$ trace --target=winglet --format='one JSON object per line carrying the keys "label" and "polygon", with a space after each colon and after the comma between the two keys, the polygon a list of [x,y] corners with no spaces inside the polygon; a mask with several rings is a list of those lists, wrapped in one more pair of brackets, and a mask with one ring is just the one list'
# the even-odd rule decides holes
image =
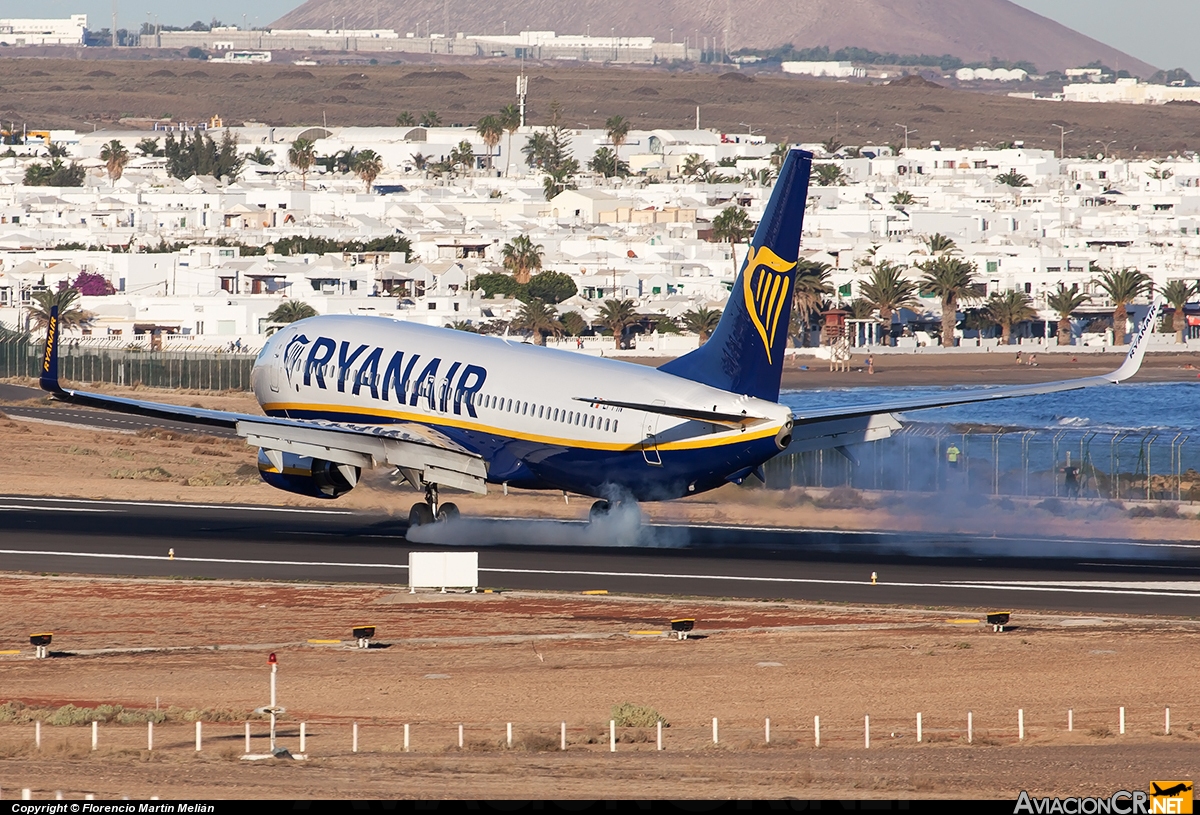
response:
{"label": "winglet", "polygon": [[1115,371],[1105,376],[1110,382],[1117,383],[1123,382],[1136,374],[1140,368],[1146,351],[1150,335],[1163,307],[1163,301],[1162,297],[1156,297],[1144,317],[1131,341],[1128,353],[1122,365]]}
{"label": "winglet", "polygon": [[53,393],[62,393],[58,378],[58,349],[60,333],[59,318],[59,307],[55,305],[51,307],[47,331],[46,343],[41,366],[40,385],[43,390]]}

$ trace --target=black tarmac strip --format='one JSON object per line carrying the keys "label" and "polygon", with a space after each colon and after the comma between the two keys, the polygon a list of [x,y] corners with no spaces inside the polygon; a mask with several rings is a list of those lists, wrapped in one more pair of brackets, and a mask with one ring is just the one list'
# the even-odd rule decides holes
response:
{"label": "black tarmac strip", "polygon": [[[1189,617],[1200,614],[1200,544],[866,533],[736,527],[658,528],[677,543],[670,547],[562,545],[553,541],[584,537],[582,524],[501,518],[487,523],[471,520],[460,538],[447,527],[446,536],[459,548],[480,551],[480,582],[494,588],[576,591],[604,589],[614,593],[733,598],[775,599],[951,608],[976,614],[1013,608],[1083,614],[1127,614]],[[0,570],[44,573],[406,584],[408,551],[436,551],[445,547],[408,543],[405,520],[383,514],[341,510],[332,502],[327,510],[0,497]],[[502,539],[544,540],[546,545],[489,545],[488,529]]]}

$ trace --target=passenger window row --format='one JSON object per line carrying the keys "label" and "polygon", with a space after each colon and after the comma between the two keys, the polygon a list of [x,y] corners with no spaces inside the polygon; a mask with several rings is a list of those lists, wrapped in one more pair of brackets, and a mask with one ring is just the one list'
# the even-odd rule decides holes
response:
{"label": "passenger window row", "polygon": [[617,432],[618,420],[582,411],[575,411],[534,404],[522,400],[489,395],[479,396],[478,401],[483,408],[559,423],[599,430],[603,432]]}

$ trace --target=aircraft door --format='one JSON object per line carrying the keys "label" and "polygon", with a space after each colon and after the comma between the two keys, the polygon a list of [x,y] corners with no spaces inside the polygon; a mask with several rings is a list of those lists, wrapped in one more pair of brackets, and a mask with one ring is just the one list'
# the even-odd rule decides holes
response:
{"label": "aircraft door", "polygon": [[[659,422],[662,417],[657,413],[646,413],[643,422],[643,438],[642,447],[644,459],[649,466],[663,466],[658,448],[658,440],[657,436]],[[655,400],[653,404],[657,406],[665,406],[665,400]]]}
{"label": "aircraft door", "polygon": [[268,370],[268,383],[270,391],[274,393],[278,393],[280,388],[280,379],[283,362],[279,351],[275,351],[267,366]]}

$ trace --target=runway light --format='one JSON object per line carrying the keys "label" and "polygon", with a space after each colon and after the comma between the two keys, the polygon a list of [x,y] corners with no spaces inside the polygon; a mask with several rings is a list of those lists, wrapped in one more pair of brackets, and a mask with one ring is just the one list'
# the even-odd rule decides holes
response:
{"label": "runway light", "polygon": [[376,627],[372,625],[361,625],[353,627],[352,633],[357,642],[357,646],[362,649],[366,649],[370,647],[370,639],[375,636]]}
{"label": "runway light", "polygon": [[277,664],[278,662],[276,654],[274,652],[270,652],[268,659],[268,664],[273,666]]}
{"label": "runway light", "polygon": [[39,659],[43,659],[48,657],[49,649],[53,637],[53,633],[39,633],[30,635],[30,643],[36,648],[35,656]]}
{"label": "runway light", "polygon": [[994,632],[1003,632],[1005,626],[1009,623],[1011,611],[1004,611],[1002,612],[989,612],[986,617],[987,621],[992,627]]}
{"label": "runway light", "polygon": [[175,553],[173,548],[169,548],[168,557],[169,560],[174,560],[175,556]]}
{"label": "runway light", "polygon": [[871,574],[871,584],[876,586],[878,577],[877,572],[873,571]]}
{"label": "runway light", "polygon": [[677,639],[682,640],[687,639],[689,633],[693,630],[695,622],[694,618],[671,619],[670,623],[672,631],[675,632]]}

